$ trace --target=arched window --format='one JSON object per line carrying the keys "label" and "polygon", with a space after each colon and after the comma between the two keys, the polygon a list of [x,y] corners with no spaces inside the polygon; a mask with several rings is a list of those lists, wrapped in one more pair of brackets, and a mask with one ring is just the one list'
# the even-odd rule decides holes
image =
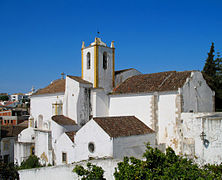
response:
{"label": "arched window", "polygon": [[44,116],[40,115],[38,117],[38,128],[41,129],[42,129],[43,125],[43,117]]}
{"label": "arched window", "polygon": [[107,69],[107,52],[104,52],[103,55],[103,69]]}
{"label": "arched window", "polygon": [[87,69],[90,69],[91,65],[91,61],[90,52],[88,52],[87,55]]}

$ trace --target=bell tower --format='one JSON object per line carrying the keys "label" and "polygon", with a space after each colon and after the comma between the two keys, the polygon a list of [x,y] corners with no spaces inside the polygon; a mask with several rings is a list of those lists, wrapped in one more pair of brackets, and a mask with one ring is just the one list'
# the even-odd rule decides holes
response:
{"label": "bell tower", "polygon": [[82,46],[82,51],[81,49],[82,58],[82,79],[86,80],[92,83],[94,88],[104,88],[105,92],[107,93],[111,92],[114,86],[115,86],[114,81],[115,83],[115,71],[114,67],[115,63],[115,53],[114,42],[112,42],[110,47],[108,47],[105,43],[101,41],[101,39],[96,37],[94,42],[92,43],[87,47],[85,47],[85,43],[83,41]]}

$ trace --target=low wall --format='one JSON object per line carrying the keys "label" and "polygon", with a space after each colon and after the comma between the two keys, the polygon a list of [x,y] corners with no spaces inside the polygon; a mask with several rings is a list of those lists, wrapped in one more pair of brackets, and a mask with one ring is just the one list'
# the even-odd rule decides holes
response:
{"label": "low wall", "polygon": [[78,179],[78,178],[77,174],[72,172],[73,168],[77,165],[81,165],[85,167],[88,162],[90,162],[95,165],[102,167],[104,171],[105,171],[104,176],[107,180],[112,180],[114,179],[113,175],[115,170],[115,167],[117,167],[117,163],[121,161],[120,160],[114,159],[102,159],[98,160],[84,161],[80,162],[66,165],[63,165],[47,167],[38,168],[25,170],[19,170],[20,180],[47,180],[51,179],[56,180],[61,180],[61,179],[65,180],[69,180]]}

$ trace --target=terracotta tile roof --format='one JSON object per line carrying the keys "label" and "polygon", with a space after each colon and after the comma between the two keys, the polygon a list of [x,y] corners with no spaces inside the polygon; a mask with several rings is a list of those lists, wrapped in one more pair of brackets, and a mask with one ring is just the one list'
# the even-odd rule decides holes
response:
{"label": "terracotta tile roof", "polygon": [[115,75],[119,74],[123,72],[130,71],[128,70],[133,70],[135,68],[128,68],[130,69],[126,69],[115,71]]}
{"label": "terracotta tile roof", "polygon": [[147,126],[142,122],[134,116],[120,116],[116,117],[97,117],[92,119],[111,137],[132,136],[130,135],[141,135],[150,133],[154,133],[154,131]]}
{"label": "terracotta tile roof", "polygon": [[57,124],[62,125],[76,125],[76,122],[73,120],[63,115],[54,115],[56,116],[52,116],[52,120],[56,122]]}
{"label": "terracotta tile roof", "polygon": [[68,77],[74,80],[75,80],[80,83],[85,84],[93,84],[88,81],[84,80],[80,77],[76,76],[72,76],[68,75]]}
{"label": "terracotta tile roof", "polygon": [[75,131],[71,131],[69,132],[65,132],[69,138],[70,138],[73,143],[74,141],[74,135],[77,133]]}
{"label": "terracotta tile roof", "polygon": [[8,137],[17,137],[20,132],[26,128],[28,127],[26,126],[22,126],[16,125],[18,126],[7,125],[9,126],[1,126],[1,138]]}
{"label": "terracotta tile roof", "polygon": [[133,76],[124,81],[124,82],[115,88],[112,94],[137,93],[146,92],[165,91],[174,91],[183,86],[187,78],[190,77],[192,71],[187,71],[179,72],[173,71],[169,71],[167,72],[162,72],[150,74],[145,74]]}
{"label": "terracotta tile roof", "polygon": [[65,79],[58,79],[54,81],[51,84],[46,87],[42,89],[40,89],[36,92],[32,94],[34,95],[47,94],[59,93],[60,92],[65,92]]}

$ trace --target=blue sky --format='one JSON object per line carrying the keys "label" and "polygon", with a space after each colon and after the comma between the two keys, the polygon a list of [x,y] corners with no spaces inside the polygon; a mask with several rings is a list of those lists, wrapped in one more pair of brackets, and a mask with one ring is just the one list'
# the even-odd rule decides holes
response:
{"label": "blue sky", "polygon": [[109,45],[114,39],[116,50],[116,70],[128,68],[135,68],[144,73],[149,73],[172,70],[182,71],[185,70],[202,70],[209,50],[212,42],[215,42],[215,50],[221,52],[222,44],[222,0],[188,0],[184,1],[172,0],[121,1],[121,0],[104,1],[99,0],[95,1],[56,0],[0,0],[0,51],[1,73],[1,81],[0,92],[6,92],[10,93],[21,92],[28,92],[33,85],[36,88],[43,88],[53,80],[60,78],[61,71],[69,75],[81,75],[81,44],[83,40],[88,46],[94,39],[98,30],[100,31],[102,40]]}

